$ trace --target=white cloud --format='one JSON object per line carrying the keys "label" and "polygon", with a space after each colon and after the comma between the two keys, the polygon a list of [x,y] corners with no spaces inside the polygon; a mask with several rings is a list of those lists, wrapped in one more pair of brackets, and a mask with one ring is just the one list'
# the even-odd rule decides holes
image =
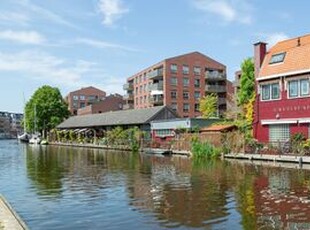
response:
{"label": "white cloud", "polygon": [[120,19],[123,15],[129,12],[129,9],[125,7],[122,1],[120,0],[99,0],[98,3],[99,12],[103,15],[103,19],[102,23],[106,26],[113,26],[116,21]]}
{"label": "white cloud", "polygon": [[106,74],[104,70],[98,67],[97,63],[82,60],[78,60],[74,62],[71,62],[43,52],[37,51],[21,51],[23,52],[11,53],[0,53],[0,72],[5,72],[16,73],[20,76],[46,84],[52,83],[71,90],[91,85],[99,87],[108,92],[122,92],[121,87],[125,80]]}
{"label": "white cloud", "polygon": [[288,39],[289,37],[288,35],[282,32],[278,32],[274,33],[261,33],[257,35],[262,39],[267,43],[268,43],[269,48],[270,47],[276,44],[277,42]]}
{"label": "white cloud", "polygon": [[117,44],[104,41],[91,39],[87,38],[79,38],[75,41],[78,43],[88,45],[92,47],[98,48],[101,49],[109,49],[107,48],[114,49],[122,50],[126,51],[139,52],[139,50],[137,49],[132,48],[124,46]]}
{"label": "white cloud", "polygon": [[217,15],[225,21],[228,22],[238,22],[242,24],[251,24],[252,22],[252,18],[251,14],[252,8],[249,3],[245,0],[193,0],[193,5],[194,3],[195,8],[208,14],[210,13],[216,15]]}
{"label": "white cloud", "polygon": [[20,12],[19,13],[11,12],[0,12],[0,23],[12,23],[16,24],[27,25],[30,19],[28,16]]}
{"label": "white cloud", "polygon": [[26,9],[34,13],[36,14],[34,15],[39,15],[40,17],[45,18],[49,20],[58,24],[65,25],[65,26],[77,29],[79,29],[79,27],[65,19],[61,16],[53,12],[35,4],[34,4],[29,0],[19,0],[18,3],[19,4]]}
{"label": "white cloud", "polygon": [[27,44],[34,44],[38,45],[43,44],[46,40],[43,35],[35,31],[18,31],[7,30],[0,32],[0,39],[5,40]]}

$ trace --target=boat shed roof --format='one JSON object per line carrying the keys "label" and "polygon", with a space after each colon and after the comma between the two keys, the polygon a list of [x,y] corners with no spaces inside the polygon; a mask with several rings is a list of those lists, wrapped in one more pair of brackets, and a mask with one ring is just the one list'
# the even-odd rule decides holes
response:
{"label": "boat shed roof", "polygon": [[162,119],[169,119],[178,117],[174,111],[168,107],[164,106],[158,106],[156,107],[141,109],[122,110],[97,114],[85,115],[77,116],[73,116],[69,118],[57,126],[58,129],[64,129],[95,127],[126,125],[134,125],[145,124],[149,123],[153,120]]}

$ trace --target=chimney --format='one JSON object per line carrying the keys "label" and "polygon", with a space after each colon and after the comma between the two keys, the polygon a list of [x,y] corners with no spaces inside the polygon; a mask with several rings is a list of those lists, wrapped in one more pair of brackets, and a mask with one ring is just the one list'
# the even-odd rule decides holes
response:
{"label": "chimney", "polygon": [[255,78],[257,78],[258,77],[260,68],[262,64],[267,51],[267,43],[263,42],[258,42],[254,44],[254,60]]}

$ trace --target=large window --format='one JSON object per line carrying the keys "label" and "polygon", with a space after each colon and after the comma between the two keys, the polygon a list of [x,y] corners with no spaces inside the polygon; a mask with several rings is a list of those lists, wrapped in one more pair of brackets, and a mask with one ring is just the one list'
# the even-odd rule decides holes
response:
{"label": "large window", "polygon": [[78,100],[79,97],[76,95],[74,95],[73,98],[73,100]]}
{"label": "large window", "polygon": [[176,99],[177,97],[177,92],[175,91],[171,91],[171,99]]}
{"label": "large window", "polygon": [[189,74],[189,66],[185,65],[184,64],[182,68],[183,70],[183,74]]}
{"label": "large window", "polygon": [[201,73],[201,68],[199,67],[194,67],[194,74],[196,75],[200,75]]}
{"label": "large window", "polygon": [[183,86],[189,86],[189,78],[183,78]]}
{"label": "large window", "polygon": [[194,104],[195,107],[194,106],[195,111],[196,112],[200,112],[199,107],[199,103],[195,103],[195,106]]}
{"label": "large window", "polygon": [[287,124],[278,124],[276,125],[269,125],[269,142],[272,144],[278,144],[279,142],[283,142],[282,143],[288,140],[290,136],[289,129],[289,125]]}
{"label": "large window", "polygon": [[183,92],[183,99],[188,100],[189,98],[189,92]]}
{"label": "large window", "polygon": [[300,97],[309,96],[309,79],[300,79],[298,80],[292,80],[288,82],[289,92],[289,98],[293,98]]}
{"label": "large window", "polygon": [[171,85],[177,85],[177,78],[175,77],[171,77],[170,80]]}
{"label": "large window", "polygon": [[189,109],[190,107],[188,103],[184,103],[183,106],[183,112],[189,112]]}
{"label": "large window", "polygon": [[195,90],[194,97],[195,99],[199,99],[200,97],[200,92],[196,91]]}
{"label": "large window", "polygon": [[195,79],[194,82],[194,86],[195,88],[199,88],[200,86],[200,79]]}
{"label": "large window", "polygon": [[176,73],[177,71],[177,65],[176,64],[172,64],[171,63],[170,68],[171,73]]}
{"label": "large window", "polygon": [[266,100],[275,100],[280,98],[280,90],[279,83],[274,83],[270,84],[265,84],[261,85],[261,100],[265,101]]}

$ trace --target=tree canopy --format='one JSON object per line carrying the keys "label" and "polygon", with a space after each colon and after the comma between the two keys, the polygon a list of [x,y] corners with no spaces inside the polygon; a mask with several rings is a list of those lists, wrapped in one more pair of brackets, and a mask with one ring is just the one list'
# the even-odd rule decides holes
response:
{"label": "tree canopy", "polygon": [[27,131],[40,132],[54,128],[66,118],[69,116],[68,107],[63,98],[58,88],[53,87],[45,85],[37,89],[25,106],[25,119]]}
{"label": "tree canopy", "polygon": [[200,99],[199,104],[199,110],[202,114],[202,117],[207,118],[213,117],[216,116],[217,108],[217,104],[218,98],[216,94],[212,93],[210,94],[209,94]]}
{"label": "tree canopy", "polygon": [[254,97],[253,96],[255,93],[255,85],[254,66],[253,60],[252,58],[248,58],[244,60],[241,65],[241,70],[240,89],[238,95],[238,101],[239,105],[244,105],[249,102],[250,99]]}

